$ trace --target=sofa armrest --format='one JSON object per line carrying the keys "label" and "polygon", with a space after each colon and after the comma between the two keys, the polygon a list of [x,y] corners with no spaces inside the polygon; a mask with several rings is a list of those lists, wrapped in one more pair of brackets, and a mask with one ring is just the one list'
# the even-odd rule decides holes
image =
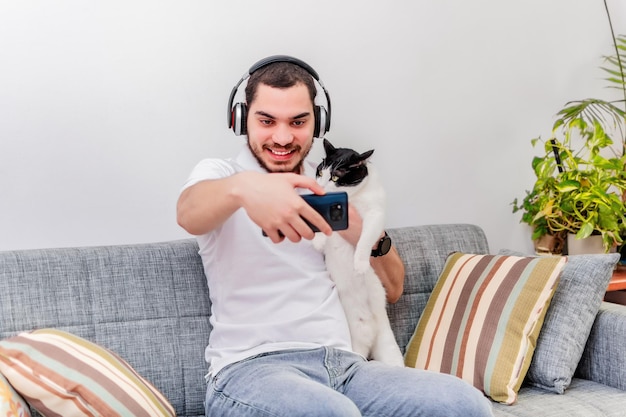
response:
{"label": "sofa armrest", "polygon": [[583,354],[577,370],[577,376],[624,390],[626,390],[626,306],[603,302],[596,317]]}

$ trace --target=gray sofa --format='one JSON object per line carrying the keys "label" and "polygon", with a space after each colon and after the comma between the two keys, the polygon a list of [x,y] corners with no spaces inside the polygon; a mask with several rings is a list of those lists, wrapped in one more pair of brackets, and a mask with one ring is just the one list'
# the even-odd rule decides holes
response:
{"label": "gray sofa", "polygon": [[[69,331],[115,351],[158,388],[171,402],[179,416],[204,416],[204,378],[207,369],[204,359],[204,349],[208,340],[210,303],[204,275],[194,239],[169,242],[101,247],[66,248],[0,252],[0,338],[31,329],[53,327]],[[626,307],[604,302],[596,319],[572,385],[561,395],[526,386],[522,387],[517,404],[511,405],[493,404],[496,416],[581,416],[626,416]],[[476,226],[456,224],[407,227],[388,230],[406,264],[405,292],[400,301],[389,308],[392,323],[400,345],[404,350],[448,255],[452,250],[486,254],[489,250],[484,232]]]}

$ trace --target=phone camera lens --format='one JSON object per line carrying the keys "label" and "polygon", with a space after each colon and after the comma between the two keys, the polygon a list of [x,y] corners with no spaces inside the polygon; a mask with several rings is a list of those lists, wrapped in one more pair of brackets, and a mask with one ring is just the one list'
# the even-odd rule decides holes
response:
{"label": "phone camera lens", "polygon": [[330,217],[332,221],[339,221],[343,218],[344,214],[344,210],[342,205],[340,204],[332,204],[330,208]]}

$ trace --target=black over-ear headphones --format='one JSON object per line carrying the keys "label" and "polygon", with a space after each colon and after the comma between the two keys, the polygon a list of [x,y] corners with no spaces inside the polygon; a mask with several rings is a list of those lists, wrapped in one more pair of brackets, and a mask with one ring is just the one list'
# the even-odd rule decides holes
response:
{"label": "black over-ear headphones", "polygon": [[235,135],[243,135],[247,134],[246,124],[247,116],[247,107],[245,103],[237,103],[233,104],[234,99],[240,85],[249,78],[252,73],[268,65],[279,62],[286,62],[294,64],[306,70],[318,83],[325,95],[328,111],[322,106],[314,105],[314,116],[315,122],[314,137],[321,138],[328,132],[330,127],[331,105],[330,98],[328,93],[315,70],[306,63],[294,57],[283,55],[275,55],[263,59],[254,64],[235,86],[231,92],[228,104],[228,127],[232,129]]}

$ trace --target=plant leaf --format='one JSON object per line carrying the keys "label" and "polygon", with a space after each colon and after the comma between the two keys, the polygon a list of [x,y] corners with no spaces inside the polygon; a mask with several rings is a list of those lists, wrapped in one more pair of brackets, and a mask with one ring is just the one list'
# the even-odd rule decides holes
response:
{"label": "plant leaf", "polygon": [[580,182],[575,180],[566,180],[556,185],[556,187],[559,191],[564,193],[565,192],[573,191],[579,189],[581,186]]}
{"label": "plant leaf", "polygon": [[583,239],[590,236],[593,232],[594,228],[592,224],[588,223],[583,223],[583,224],[580,229],[576,234],[576,238],[579,239]]}

